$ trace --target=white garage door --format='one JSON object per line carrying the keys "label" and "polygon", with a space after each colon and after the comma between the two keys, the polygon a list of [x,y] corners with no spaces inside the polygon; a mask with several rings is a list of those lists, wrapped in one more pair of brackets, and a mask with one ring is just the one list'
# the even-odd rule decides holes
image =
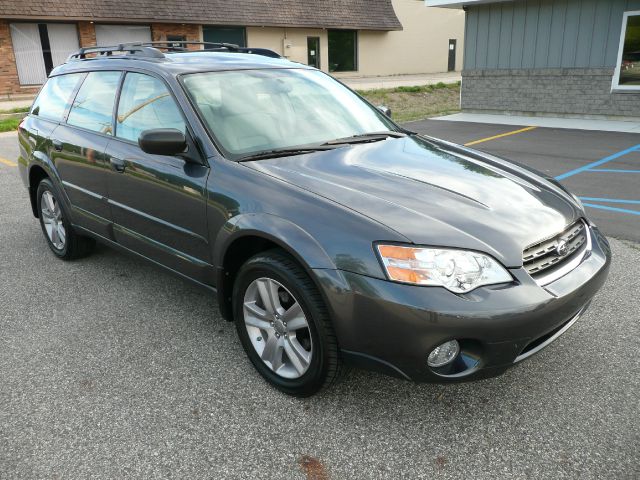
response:
{"label": "white garage door", "polygon": [[151,30],[149,26],[139,25],[115,25],[95,24],[96,38],[97,46],[113,46],[121,43],[138,42],[151,42]]}
{"label": "white garage door", "polygon": [[[77,29],[75,24],[45,24],[39,25],[35,23],[15,23],[10,25],[12,41],[15,56],[19,79],[21,85],[37,85],[45,82],[47,75],[47,66],[54,67],[65,62],[68,56],[79,48]],[[41,33],[48,38],[50,51],[44,52],[42,42]]]}

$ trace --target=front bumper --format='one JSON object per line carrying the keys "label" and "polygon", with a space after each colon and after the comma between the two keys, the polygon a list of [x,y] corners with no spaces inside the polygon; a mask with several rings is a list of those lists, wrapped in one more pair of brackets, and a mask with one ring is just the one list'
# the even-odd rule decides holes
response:
{"label": "front bumper", "polygon": [[[594,226],[590,226],[593,242],[591,253],[572,271],[549,285],[541,287],[521,268],[510,270],[515,279],[514,284],[482,287],[466,294],[454,294],[443,288],[405,285],[343,271],[316,270],[333,319],[338,341],[345,360],[352,364],[417,381],[442,382],[478,379],[496,375],[548,345],[577,320],[606,280],[611,259],[610,249],[607,241]],[[462,371],[435,371],[427,366],[427,356],[434,347],[456,338],[461,346]]]}

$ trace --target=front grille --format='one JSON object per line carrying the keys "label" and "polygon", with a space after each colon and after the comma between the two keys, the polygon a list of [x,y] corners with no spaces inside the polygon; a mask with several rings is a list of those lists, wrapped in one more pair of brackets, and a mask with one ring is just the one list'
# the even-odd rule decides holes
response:
{"label": "front grille", "polygon": [[[535,278],[540,275],[549,273],[554,270],[558,269],[567,262],[579,255],[587,248],[588,241],[585,221],[579,220],[560,234],[532,245],[526,248],[523,253],[523,266],[530,275]],[[563,242],[566,248],[558,248]]]}

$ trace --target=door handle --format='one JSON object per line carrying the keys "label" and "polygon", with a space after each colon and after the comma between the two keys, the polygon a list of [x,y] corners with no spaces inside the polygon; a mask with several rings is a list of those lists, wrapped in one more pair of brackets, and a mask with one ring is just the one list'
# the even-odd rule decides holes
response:
{"label": "door handle", "polygon": [[117,172],[121,173],[125,171],[126,165],[125,166],[125,161],[116,157],[112,157],[111,156],[110,161],[111,168]]}
{"label": "door handle", "polygon": [[63,144],[60,140],[56,139],[53,139],[52,142],[53,148],[54,146],[55,151],[60,152],[61,152],[63,148]]}

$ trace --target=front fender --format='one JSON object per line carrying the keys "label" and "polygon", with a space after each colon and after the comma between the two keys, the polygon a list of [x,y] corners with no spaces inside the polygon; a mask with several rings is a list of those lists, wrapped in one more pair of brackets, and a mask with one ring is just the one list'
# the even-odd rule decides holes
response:
{"label": "front fender", "polygon": [[218,267],[222,266],[225,254],[229,246],[239,238],[247,236],[258,236],[274,242],[293,255],[308,269],[336,269],[335,265],[329,256],[313,237],[302,228],[290,221],[278,216],[267,213],[249,213],[236,216],[230,219],[220,231],[214,243],[213,254],[214,265]]}
{"label": "front fender", "polygon": [[216,268],[216,285],[220,310],[224,318],[232,320],[230,299],[233,286],[233,280],[224,269],[224,260],[230,246],[237,240],[247,237],[259,237],[278,245],[294,257],[310,274],[312,269],[336,269],[335,265],[329,256],[316,240],[306,231],[292,222],[276,215],[265,213],[249,213],[236,216],[230,219],[220,231],[214,243],[213,250],[213,261]]}

